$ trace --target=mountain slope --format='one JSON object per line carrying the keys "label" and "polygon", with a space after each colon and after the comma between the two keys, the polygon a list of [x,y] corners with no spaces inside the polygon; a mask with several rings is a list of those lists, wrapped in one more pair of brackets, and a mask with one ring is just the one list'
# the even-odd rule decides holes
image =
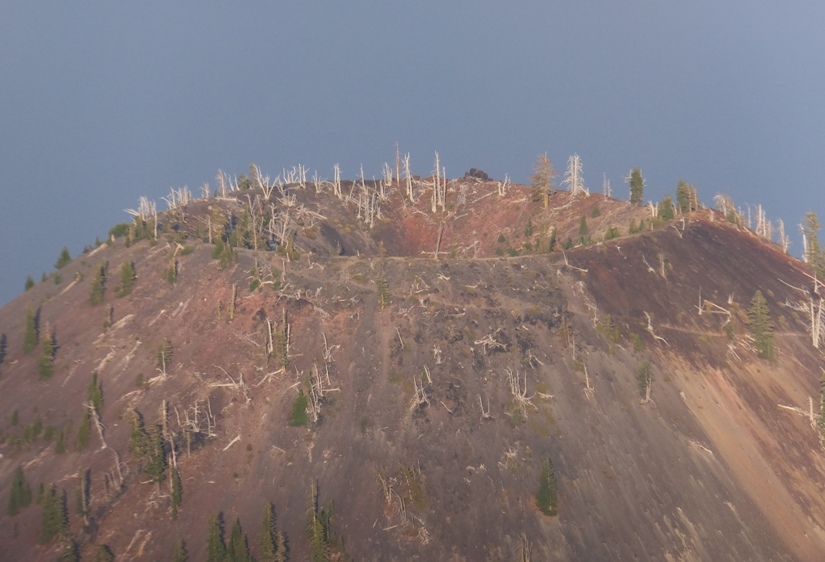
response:
{"label": "mountain slope", "polygon": [[[310,547],[305,527],[310,491],[317,484],[319,507],[335,502],[330,526],[337,556],[371,560],[511,560],[530,552],[534,560],[627,559],[654,560],[760,559],[817,560],[825,550],[822,449],[808,419],[778,405],[808,408],[808,398],[818,401],[822,354],[812,346],[804,315],[784,305],[805,298],[796,288],[811,285],[804,268],[772,245],[704,210],[640,234],[548,254],[552,228],[558,241],[579,239],[582,216],[593,233],[647,218],[650,211],[615,200],[555,193],[547,210],[530,201],[529,189],[517,185],[501,196],[495,184],[468,179],[451,185],[450,208],[433,214],[424,196],[414,204],[393,193],[371,229],[356,217],[356,203],[309,189],[292,189],[269,218],[279,224],[269,242],[278,252],[237,248],[224,270],[212,255],[214,246],[195,237],[218,208],[227,217],[226,237],[241,228],[245,192],[229,200],[194,201],[161,217],[168,234],[124,246],[122,239],[80,257],[61,270],[62,284],[45,281],[0,310],[0,331],[8,334],[8,353],[0,380],[3,435],[0,494],[8,498],[15,468],[22,465],[31,486],[54,483],[67,492],[70,508],[83,470],[91,469],[89,525],[70,509],[70,531],[85,556],[104,543],[121,559],[170,559],[177,540],[185,539],[191,559],[204,559],[208,516],[222,511],[226,530],[239,518],[255,552],[263,507],[272,501],[294,560],[305,559]],[[184,488],[180,515],[171,520],[169,480],[155,487],[129,444],[134,409],[150,428],[167,401],[167,459],[174,449]],[[36,546],[41,508],[33,506],[0,520],[0,553],[5,558],[52,560],[58,543]],[[749,338],[746,312],[757,289],[765,295],[775,327],[776,359],[759,360]],[[39,310],[41,335],[56,331],[55,376],[38,381],[39,350],[22,354],[26,309]],[[72,451],[93,371],[103,380],[105,449],[95,428],[87,448]],[[551,459],[560,496],[558,517],[543,516],[534,503],[541,467]],[[317,424],[289,426],[298,391],[308,394],[325,386]],[[24,432],[40,418],[42,425],[70,431],[69,452],[57,455],[54,443]],[[110,276],[102,305],[88,304],[94,269],[107,262]],[[115,295],[121,263],[135,263],[135,290],[120,299]],[[642,404],[636,375],[648,361],[653,373],[651,401]],[[173,347],[168,365],[158,364],[157,351],[167,338]],[[177,272],[174,284],[165,281],[170,265]],[[203,422],[211,410],[214,428]]]}

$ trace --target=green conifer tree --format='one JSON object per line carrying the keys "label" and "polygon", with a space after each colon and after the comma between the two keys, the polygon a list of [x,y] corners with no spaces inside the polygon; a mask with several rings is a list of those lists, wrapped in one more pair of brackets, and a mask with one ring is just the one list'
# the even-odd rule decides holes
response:
{"label": "green conifer tree", "polygon": [[278,531],[276,514],[272,503],[267,503],[264,510],[264,516],[262,522],[260,545],[261,558],[261,562],[285,562],[286,558],[285,545],[285,539],[282,533]]}
{"label": "green conifer tree", "polygon": [[160,483],[166,478],[167,462],[164,441],[161,429],[159,425],[155,424],[152,428],[149,434],[148,448],[146,458],[146,469],[151,481],[157,483],[160,487]]}
{"label": "green conifer tree", "polygon": [[68,520],[65,503],[65,495],[57,491],[56,487],[52,484],[48,491],[46,491],[40,501],[42,510],[40,538],[40,543],[47,543],[51,541],[56,537],[65,534],[68,530]]}
{"label": "green conifer tree", "polygon": [[94,562],[115,562],[115,557],[112,551],[108,545],[102,544],[103,545],[98,545],[96,549],[95,548]]}
{"label": "green conifer tree", "polygon": [[102,415],[103,411],[104,401],[102,387],[102,383],[99,378],[97,371],[92,371],[92,378],[87,388],[87,400],[94,408],[98,415]]}
{"label": "green conifer tree", "polygon": [[630,193],[630,201],[632,204],[641,205],[643,202],[643,198],[645,183],[641,171],[637,166],[631,169],[629,177]]}
{"label": "green conifer tree", "polygon": [[684,214],[693,211],[697,210],[698,204],[695,186],[691,185],[681,180],[678,183],[676,192],[677,202],[677,206],[680,212]]}
{"label": "green conifer tree", "polygon": [[230,538],[227,548],[227,562],[251,562],[251,555],[248,546],[248,541],[246,536],[242,530],[239,519],[236,519],[232,527]]}
{"label": "green conifer tree", "polygon": [[49,380],[54,374],[54,363],[56,352],[56,344],[54,336],[50,335],[43,340],[42,353],[38,363],[39,380]]}
{"label": "green conifer tree", "polygon": [[182,483],[180,474],[178,469],[173,467],[171,470],[171,480],[172,484],[171,497],[171,506],[172,520],[177,519],[179,507],[181,505],[183,497],[182,490]]}
{"label": "green conifer tree", "polygon": [[117,292],[117,297],[123,297],[128,295],[132,292],[136,278],[136,274],[134,262],[130,261],[126,261],[121,264],[120,271],[120,287]]}
{"label": "green conifer tree", "polygon": [[223,535],[222,514],[210,516],[208,524],[207,547],[207,555],[206,562],[226,562],[227,554],[227,550],[224,541]]}
{"label": "green conifer tree", "polygon": [[5,359],[7,351],[7,337],[5,333],[1,333],[0,336],[0,365],[2,365]]}
{"label": "green conifer tree", "polygon": [[40,313],[39,308],[36,312],[29,308],[28,307],[26,317],[23,344],[23,350],[24,354],[28,354],[36,348],[39,342],[39,319]]}
{"label": "green conifer tree", "polygon": [[26,278],[24,286],[24,290],[27,291],[35,286],[35,281],[30,275]]}
{"label": "green conifer tree", "polygon": [[820,408],[818,418],[818,426],[820,434],[820,439],[821,443],[825,444],[825,370],[823,370],[822,378],[821,376],[820,381]]}
{"label": "green conifer tree", "polygon": [[25,478],[25,475],[21,466],[17,466],[13,478],[12,485],[8,505],[8,514],[12,516],[16,515],[21,509],[27,507],[31,504],[32,496],[31,489]]}
{"label": "green conifer tree", "polygon": [[188,554],[186,548],[185,542],[183,540],[179,540],[176,546],[175,551],[173,555],[173,562],[187,562],[188,558]]}
{"label": "green conifer tree", "polygon": [[758,357],[764,359],[772,359],[774,354],[773,341],[773,326],[768,305],[761,291],[757,290],[751,301],[750,307],[748,311],[748,326],[750,331],[754,338],[754,343],[758,353]]}
{"label": "green conifer tree", "polygon": [[166,374],[168,366],[170,366],[173,354],[173,346],[171,341],[167,338],[165,338],[158,347],[156,355],[157,366],[161,373]]}
{"label": "green conifer tree", "polygon": [[816,274],[819,279],[825,278],[825,253],[818,239],[818,232],[821,227],[817,215],[813,212],[807,212],[802,228],[806,239],[806,261]]}
{"label": "green conifer tree", "polygon": [[131,434],[130,432],[129,450],[137,458],[142,459],[146,456],[149,448],[149,437],[145,429],[143,418],[138,410],[134,408],[130,420]]}
{"label": "green conifer tree", "polygon": [[557,486],[552,461],[548,458],[541,468],[539,487],[536,493],[536,502],[540,511],[546,515],[550,516],[554,516],[558,514],[558,509]]}
{"label": "green conifer tree", "polygon": [[91,436],[91,413],[88,408],[84,408],[83,416],[77,433],[75,445],[75,451],[83,451],[89,444]]}
{"label": "green conifer tree", "polygon": [[664,221],[669,221],[675,219],[675,214],[673,202],[670,195],[666,195],[663,199],[659,205],[658,210],[658,217]]}
{"label": "green conifer tree", "polygon": [[104,262],[95,268],[90,289],[89,303],[93,305],[103,304],[107,278],[107,264]]}
{"label": "green conifer tree", "polygon": [[72,260],[71,256],[67,247],[64,246],[59,257],[54,265],[55,269],[60,269],[69,264]]}

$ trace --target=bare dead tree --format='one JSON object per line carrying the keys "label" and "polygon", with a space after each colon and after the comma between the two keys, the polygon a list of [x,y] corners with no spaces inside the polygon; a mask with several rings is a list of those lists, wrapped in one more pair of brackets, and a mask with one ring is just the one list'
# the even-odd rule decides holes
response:
{"label": "bare dead tree", "polygon": [[499,197],[503,197],[509,191],[510,181],[509,175],[505,174],[504,182],[497,182],[497,192]]}
{"label": "bare dead tree", "polygon": [[485,409],[482,398],[479,393],[478,398],[481,414],[481,420],[494,420],[490,413],[490,403],[488,398],[486,411]]}
{"label": "bare dead tree", "polygon": [[779,243],[782,247],[784,252],[787,254],[789,249],[790,243],[789,237],[786,235],[785,230],[784,223],[781,219],[777,219],[777,227],[779,239]]}
{"label": "bare dead tree", "polygon": [[495,335],[501,330],[497,330],[495,333],[489,334],[483,338],[479,340],[474,340],[474,345],[481,345],[483,354],[487,354],[489,351],[500,350],[506,350],[506,345],[496,340]]}
{"label": "bare dead tree", "polygon": [[589,376],[586,364],[583,364],[583,368],[585,377],[585,387],[584,392],[587,399],[592,398],[595,392],[595,390],[590,383]]}
{"label": "bare dead tree", "polygon": [[589,195],[589,191],[584,186],[582,176],[582,166],[580,158],[576,153],[568,158],[568,166],[563,178],[562,185],[567,185],[570,193],[575,196],[579,194]]}
{"label": "bare dead tree", "polygon": [[801,295],[801,299],[795,302],[787,300],[783,305],[790,309],[805,313],[809,320],[808,326],[808,330],[811,336],[811,342],[814,348],[818,349],[825,344],[825,317],[823,314],[823,305],[825,305],[821,290],[825,288],[825,284],[817,279],[816,275],[805,274],[812,282],[812,287],[808,289],[791,285],[781,280],[780,281],[787,286],[795,290]]}
{"label": "bare dead tree", "polygon": [[527,377],[526,373],[521,378],[519,370],[513,371],[509,366],[506,370],[507,374],[507,378],[511,393],[521,413],[526,420],[527,416],[527,407],[536,408],[532,401],[535,394],[527,397]]}
{"label": "bare dead tree", "polygon": [[430,402],[426,394],[423,382],[423,378],[420,382],[417,377],[413,376],[415,394],[410,406],[410,410],[414,410],[417,408],[421,408],[429,406]]}

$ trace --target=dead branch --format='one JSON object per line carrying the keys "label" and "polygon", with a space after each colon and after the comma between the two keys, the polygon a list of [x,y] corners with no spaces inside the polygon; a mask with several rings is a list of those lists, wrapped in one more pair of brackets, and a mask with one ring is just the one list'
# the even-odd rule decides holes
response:
{"label": "dead branch", "polygon": [[239,434],[233,439],[224,447],[222,451],[224,452],[228,450],[233,444],[241,440],[241,435]]}
{"label": "dead branch", "polygon": [[656,335],[653,327],[650,315],[645,311],[644,314],[647,319],[647,330],[652,336],[655,340],[664,342],[669,348],[668,343],[663,337]]}
{"label": "dead branch", "polygon": [[486,410],[485,410],[482,399],[481,395],[479,393],[478,399],[481,412],[482,420],[494,420],[490,413],[490,407],[489,398]]}

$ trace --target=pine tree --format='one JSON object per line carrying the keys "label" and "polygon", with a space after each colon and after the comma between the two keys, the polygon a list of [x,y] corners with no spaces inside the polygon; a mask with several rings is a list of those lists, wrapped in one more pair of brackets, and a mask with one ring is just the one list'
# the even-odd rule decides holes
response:
{"label": "pine tree", "polygon": [[537,161],[534,165],[534,175],[530,176],[532,187],[532,197],[533,201],[541,201],[545,209],[549,206],[550,193],[553,185],[553,179],[557,176],[553,165],[546,153],[539,156]]}
{"label": "pine tree", "polygon": [[39,319],[40,313],[39,308],[36,312],[29,308],[26,315],[24,336],[23,349],[24,354],[28,354],[36,348],[39,342]]}
{"label": "pine tree", "polygon": [[60,269],[69,264],[72,260],[71,256],[67,247],[64,246],[59,257],[54,265],[55,269]]}
{"label": "pine tree", "polygon": [[262,522],[260,545],[261,558],[262,562],[286,562],[285,540],[283,534],[278,531],[276,514],[272,503],[267,503],[264,510],[264,516]]}
{"label": "pine tree", "polygon": [[56,344],[54,336],[50,335],[43,340],[42,353],[38,365],[39,376],[40,380],[48,380],[54,375],[54,363],[56,352]]}
{"label": "pine tree", "polygon": [[589,235],[589,229],[587,224],[586,217],[582,216],[580,222],[579,234],[581,243],[584,244],[588,243],[590,238]]}
{"label": "pine tree", "polygon": [[558,509],[557,486],[552,461],[548,458],[541,468],[539,487],[536,493],[536,502],[540,511],[546,515],[550,516],[554,516],[558,514]]}
{"label": "pine tree", "polygon": [[92,371],[92,378],[87,389],[87,400],[93,406],[95,411],[98,415],[102,415],[104,402],[103,395],[101,380],[100,382],[97,371]]}
{"label": "pine tree", "polygon": [[664,221],[669,221],[675,219],[675,214],[673,202],[670,196],[666,195],[663,199],[659,205],[658,210],[658,217]]}
{"label": "pine tree", "polygon": [[166,478],[167,462],[163,436],[160,426],[155,424],[149,434],[148,447],[146,455],[146,470],[152,482],[159,484]]}
{"label": "pine tree", "polygon": [[300,389],[299,394],[294,401],[292,407],[292,411],[289,423],[290,426],[295,427],[305,426],[308,422],[307,411],[307,406],[308,404],[306,396]]}
{"label": "pine tree", "polygon": [[167,338],[165,338],[158,347],[157,353],[156,354],[157,366],[161,373],[166,374],[167,367],[170,365],[173,353],[173,346],[171,341]]}
{"label": "pine tree", "polygon": [[5,333],[1,333],[0,336],[0,365],[2,365],[5,359],[7,351],[7,337]]}
{"label": "pine tree", "polygon": [[638,167],[634,167],[630,172],[629,180],[630,190],[630,201],[632,204],[641,205],[643,202],[643,198],[645,183],[641,171]]}
{"label": "pine tree", "polygon": [[239,519],[236,519],[232,527],[230,538],[227,548],[227,562],[251,562],[251,557],[248,546],[248,541],[246,536],[242,530]]}
{"label": "pine tree", "polygon": [[818,232],[821,226],[817,216],[814,212],[807,212],[805,219],[805,223],[801,226],[806,239],[806,260],[809,265],[814,271],[819,279],[825,279],[825,251],[820,244],[818,237]]}
{"label": "pine tree", "polygon": [[46,491],[40,501],[42,509],[40,539],[40,543],[48,543],[56,537],[67,532],[68,528],[68,520],[65,505],[65,498],[64,494],[59,494],[55,486],[52,484],[48,491]]}
{"label": "pine tree", "polygon": [[12,516],[16,515],[21,509],[27,507],[31,504],[32,496],[31,489],[25,478],[25,475],[21,466],[18,466],[14,473],[8,506],[8,514]]}
{"label": "pine tree", "polygon": [[115,562],[115,557],[109,546],[104,544],[102,545],[98,545],[95,552],[94,562]]}
{"label": "pine tree", "polygon": [[131,430],[129,444],[129,450],[134,456],[140,459],[144,458],[147,454],[149,446],[149,437],[145,429],[143,418],[139,411],[134,408],[130,421]]}
{"label": "pine tree", "polygon": [[175,551],[173,557],[173,562],[187,562],[188,556],[185,543],[183,540],[179,540],[176,546]]}
{"label": "pine tree", "polygon": [[[60,551],[60,562],[80,562],[81,558],[80,557],[78,546],[72,537],[64,534],[61,540]],[[95,562],[97,562],[98,558],[95,558]]]}
{"label": "pine tree", "polygon": [[91,414],[89,408],[84,408],[84,413],[77,433],[75,447],[75,451],[82,451],[88,446],[91,436]]}
{"label": "pine tree", "polygon": [[818,418],[818,426],[820,435],[820,439],[821,443],[825,444],[825,370],[823,370],[822,378],[821,376],[820,381],[820,406]]}
{"label": "pine tree", "polygon": [[758,353],[758,357],[764,359],[772,359],[774,354],[773,341],[773,326],[770,317],[770,312],[766,301],[760,290],[757,290],[751,301],[751,305],[748,311],[748,326],[750,331],[754,338],[754,343]]}
{"label": "pine tree", "polygon": [[677,206],[680,212],[684,214],[698,209],[698,203],[696,189],[696,187],[681,180],[678,183],[676,192],[677,202]]}
{"label": "pine tree", "polygon": [[171,468],[171,475],[172,488],[171,493],[171,506],[172,520],[177,519],[178,513],[178,509],[182,502],[182,483],[180,474],[177,468]]}
{"label": "pine tree", "polygon": [[25,282],[24,286],[24,290],[27,291],[33,287],[34,287],[35,283],[34,279],[29,275],[26,279]]}
{"label": "pine tree", "polygon": [[644,361],[640,366],[636,373],[636,377],[640,394],[643,398],[643,403],[650,401],[650,393],[653,379],[653,375],[651,365],[649,361]]}
{"label": "pine tree", "polygon": [[95,268],[89,295],[89,303],[93,305],[103,304],[107,278],[107,264],[104,262]]}
{"label": "pine tree", "polygon": [[314,482],[311,487],[310,504],[307,515],[307,532],[310,543],[310,558],[311,562],[329,562],[329,523],[331,516],[331,510],[319,510],[317,496],[317,489]]}
{"label": "pine tree", "polygon": [[208,524],[207,549],[207,557],[206,562],[226,562],[227,552],[223,537],[222,514],[210,516]]}
{"label": "pine tree", "polygon": [[123,297],[128,295],[132,292],[136,278],[136,273],[134,263],[131,261],[126,261],[121,264],[120,273],[120,278],[121,284],[117,294],[118,297]]}

